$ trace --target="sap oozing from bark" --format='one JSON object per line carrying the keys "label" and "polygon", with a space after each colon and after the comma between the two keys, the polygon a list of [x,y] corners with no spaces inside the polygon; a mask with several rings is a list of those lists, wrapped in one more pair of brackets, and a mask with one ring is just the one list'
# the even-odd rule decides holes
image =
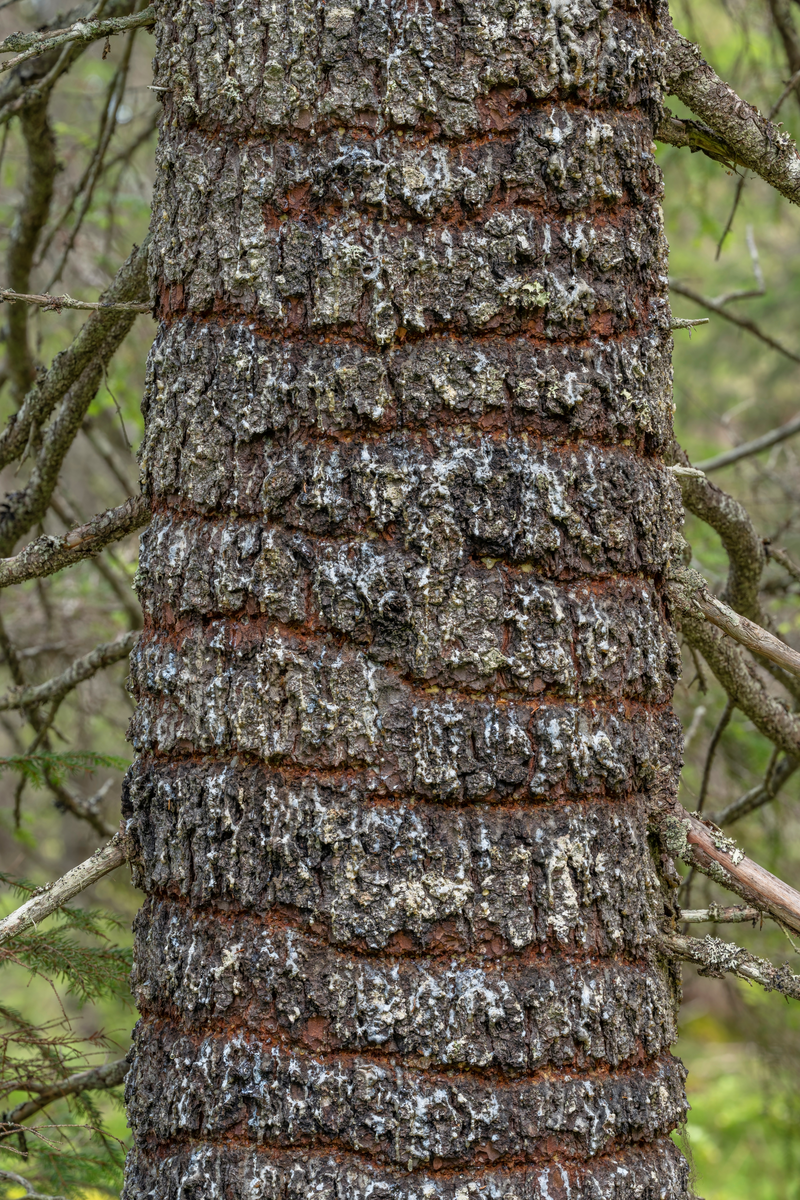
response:
{"label": "sap oozing from bark", "polygon": [[147,625],[133,661],[135,766],[127,783],[126,814],[137,851],[134,876],[149,897],[138,919],[134,984],[142,1014],[127,1095],[136,1144],[126,1180],[126,1200],[389,1200],[680,1200],[688,1194],[686,1166],[668,1136],[684,1113],[683,1070],[670,1056],[678,983],[654,947],[665,898],[646,840],[650,813],[675,792],[680,734],[668,705],[679,667],[660,586],[680,517],[679,491],[658,457],[670,438],[670,341],[659,176],[651,153],[661,55],[648,9],[575,0],[466,4],[237,5],[188,0],[161,6],[155,82],[165,97],[150,272],[164,319],[148,372],[141,474],[156,515],[143,540],[139,584]]}

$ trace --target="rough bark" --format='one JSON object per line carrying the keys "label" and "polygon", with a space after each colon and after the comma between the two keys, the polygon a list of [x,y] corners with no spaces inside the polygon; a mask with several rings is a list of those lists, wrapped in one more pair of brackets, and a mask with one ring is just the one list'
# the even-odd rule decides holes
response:
{"label": "rough bark", "polygon": [[126,1089],[136,1144],[126,1178],[126,1199],[342,1197],[675,1200],[689,1195],[687,1167],[668,1136],[685,1114],[682,1066],[670,1056],[679,982],[658,941],[668,901],[648,833],[655,811],[672,803],[680,762],[680,731],[668,705],[679,664],[662,588],[681,514],[679,487],[660,459],[671,441],[670,321],[653,131],[659,118],[660,29],[649,9],[589,4],[261,6],[179,1],[157,7],[156,83],[164,97],[150,270],[163,322],[149,362],[141,475],[154,518],[143,539],[139,581],[146,626],[133,657],[132,685],[140,702],[130,732],[138,753],[123,799],[136,881],[149,895],[137,922],[134,986],[142,1015]]}

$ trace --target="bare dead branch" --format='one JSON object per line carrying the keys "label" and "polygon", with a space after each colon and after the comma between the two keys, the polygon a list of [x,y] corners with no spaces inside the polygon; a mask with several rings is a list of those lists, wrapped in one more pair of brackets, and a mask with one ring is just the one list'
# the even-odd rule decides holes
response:
{"label": "bare dead branch", "polygon": [[95,423],[92,418],[87,416],[82,423],[82,432],[97,455],[103,461],[122,489],[124,494],[130,493],[133,489],[131,482],[126,476],[124,464],[120,462],[114,448],[101,430],[95,427]]}
{"label": "bare dead branch", "polygon": [[[47,98],[58,80],[86,49],[84,44],[68,42],[49,51],[41,50],[37,56],[10,70],[0,77],[0,125],[5,125],[28,105]],[[97,8],[93,0],[77,6],[57,21],[59,29],[65,22],[71,25],[77,21],[94,19],[97,14]],[[103,19],[130,15],[135,5],[134,0],[105,0],[103,8]]]}
{"label": "bare dead branch", "polygon": [[8,556],[17,542],[38,522],[42,521],[50,504],[63,462],[78,432],[101,383],[108,360],[129,331],[135,318],[135,313],[115,313],[113,327],[102,344],[103,356],[92,357],[76,381],[65,393],[52,420],[41,435],[29,479],[24,488],[8,496],[6,504],[0,510],[0,554]]}
{"label": "bare dead branch", "polygon": [[662,844],[670,854],[707,875],[722,886],[742,897],[747,903],[795,932],[800,933],[800,893],[746,856],[736,843],[716,826],[685,810],[677,803],[659,818]]}
{"label": "bare dead branch", "polygon": [[762,178],[793,203],[800,203],[800,157],[790,136],[739,97],[731,87],[719,78],[702,56],[699,48],[673,30],[667,35],[665,88],[668,94],[676,95],[711,131],[726,147],[730,156],[729,162],[746,167]]}
{"label": "bare dead branch", "polygon": [[[96,184],[101,176],[104,162],[111,139],[117,127],[117,113],[124,94],[136,32],[135,28],[128,34],[122,58],[109,87],[107,100],[102,109],[97,140],[87,168],[68,206],[67,215],[71,212],[79,194],[83,191],[83,199],[56,266],[51,275],[45,290],[49,291],[61,277],[92,201]],[[51,232],[48,245],[65,218],[63,216]]]}
{"label": "bare dead branch", "polygon": [[668,586],[670,597],[678,610],[685,614],[695,609],[707,620],[754,653],[800,677],[800,653],[754,622],[736,612],[722,601],[711,594],[699,573],[689,569],[676,568]]}
{"label": "bare dead branch", "polygon": [[146,124],[134,139],[104,163],[104,174],[118,166],[127,166],[135,153],[152,135],[157,129],[160,116],[160,110],[156,110],[150,117]]}
{"label": "bare dead branch", "polygon": [[687,329],[691,330],[695,327],[710,323],[708,318],[694,319],[671,318],[670,325],[670,329]]}
{"label": "bare dead branch", "polygon": [[698,614],[684,612],[680,614],[680,623],[686,640],[702,654],[716,677],[742,713],[747,716],[765,737],[791,758],[800,758],[800,720],[777,698],[768,691],[753,665],[738,645]]}
{"label": "bare dead branch", "polygon": [[749,982],[757,983],[767,991],[775,991],[794,999],[800,999],[800,977],[793,975],[786,964],[779,968],[765,960],[757,957],[735,944],[714,938],[708,935],[702,940],[671,932],[662,934],[659,940],[664,951],[670,956],[694,963],[699,967],[701,975],[716,977],[732,974]]}
{"label": "bare dead branch", "polygon": [[679,921],[693,923],[742,923],[760,920],[764,915],[762,911],[753,907],[740,905],[723,907],[712,903],[708,908],[695,910],[685,909],[681,911]]}
{"label": "bare dead branch", "polygon": [[794,20],[791,0],[768,0],[768,4],[773,21],[783,44],[787,64],[792,76],[780,97],[769,114],[770,119],[774,118],[788,95],[794,90],[800,103],[800,92],[797,87],[800,80],[800,39]]}
{"label": "bare dead branch", "polygon": [[114,829],[103,818],[100,811],[101,791],[86,799],[75,794],[56,779],[50,769],[45,769],[44,774],[46,784],[55,801],[56,807],[70,813],[78,819],[85,821],[102,837],[108,837],[114,835]]}
{"label": "bare dead branch", "polygon": [[32,707],[36,705],[59,702],[80,683],[91,677],[104,668],[121,660],[131,653],[139,633],[133,629],[111,642],[100,644],[87,654],[76,660],[61,674],[39,685],[13,689],[0,697],[0,711]]}
{"label": "bare dead branch", "polygon": [[[733,224],[743,193],[747,178],[747,173],[745,170],[738,178],[733,202],[726,222],[717,244],[715,257],[715,261],[719,260],[724,243],[732,228]],[[744,298],[743,295],[739,297],[728,297],[731,298]]]}
{"label": "bare dead branch", "polygon": [[[114,831],[105,822],[99,812],[99,802],[96,797],[86,801],[74,795],[61,783],[55,778],[50,770],[44,770],[46,784],[57,804],[78,818],[90,824],[101,837],[111,836]],[[25,687],[26,681],[20,658],[10,639],[0,615],[0,650],[14,682],[19,687]],[[47,738],[48,723],[35,707],[22,710],[36,734],[36,745]],[[15,802],[19,803],[20,791]]]}
{"label": "bare dead branch", "polygon": [[13,304],[18,301],[38,307],[46,311],[52,311],[59,312],[65,309],[146,313],[151,311],[152,306],[147,303],[122,303],[80,301],[72,298],[68,295],[54,296],[47,294],[28,294],[11,291],[7,289],[0,289],[0,300]]}
{"label": "bare dead branch", "polygon": [[30,899],[0,922],[0,945],[3,945],[29,928],[36,925],[107,874],[123,864],[127,858],[124,838],[117,833],[108,845],[96,851],[91,857],[72,869],[58,880],[42,888]]}
{"label": "bare dead branch", "polygon": [[721,454],[694,464],[697,468],[707,474],[754,455],[786,440],[800,431],[800,414],[793,419],[761,436]]}
{"label": "bare dead branch", "polygon": [[779,548],[773,547],[769,542],[765,542],[765,548],[768,558],[780,564],[795,582],[800,583],[800,567],[797,566],[786,552]]}
{"label": "bare dead branch", "polygon": [[782,787],[795,772],[800,764],[800,759],[787,756],[780,760],[763,781],[745,793],[725,808],[709,815],[709,819],[719,826],[730,825],[774,799]]}
{"label": "bare dead branch", "polygon": [[700,813],[703,809],[707,793],[710,776],[716,751],[723,734],[729,723],[735,707],[728,698],[722,714],[712,734],[706,756],[697,808]]}
{"label": "bare dead branch", "polygon": [[151,515],[149,502],[141,495],[129,499],[123,505],[102,513],[60,537],[45,535],[30,544],[14,558],[0,559],[0,589],[32,578],[50,575],[98,553],[103,547],[124,537],[147,524]]}
{"label": "bare dead branch", "polygon": [[684,751],[688,750],[689,746],[693,741],[700,726],[707,710],[705,705],[699,703],[694,710],[690,724],[684,735]]}
{"label": "bare dead branch", "polygon": [[83,47],[94,41],[128,30],[140,28],[152,28],[155,22],[155,11],[152,5],[140,12],[127,17],[79,21],[68,28],[41,33],[13,33],[0,42],[0,53],[20,51],[15,57],[0,64],[0,73],[13,69],[29,59],[46,51],[53,50],[67,43]]}
{"label": "bare dead branch", "polygon": [[122,1084],[129,1068],[127,1060],[123,1058],[95,1068],[76,1073],[55,1084],[42,1085],[38,1088],[26,1080],[25,1091],[38,1091],[36,1097],[20,1103],[0,1120],[0,1140],[17,1134],[23,1121],[34,1115],[56,1100],[89,1091],[107,1090]]}
{"label": "bare dead branch", "polygon": [[800,81],[800,70],[798,68],[787,82],[783,91],[768,115],[770,121],[775,117],[782,106],[784,101],[793,90],[797,92]]}

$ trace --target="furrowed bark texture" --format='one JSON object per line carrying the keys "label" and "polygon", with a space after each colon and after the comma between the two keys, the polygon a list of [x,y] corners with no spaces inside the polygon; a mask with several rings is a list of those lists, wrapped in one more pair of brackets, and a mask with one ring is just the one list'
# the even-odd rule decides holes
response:
{"label": "furrowed bark texture", "polygon": [[670,1055],[679,980],[658,950],[666,897],[647,835],[653,811],[674,797],[681,738],[669,705],[679,661],[660,586],[680,519],[680,491],[660,459],[671,440],[670,320],[653,130],[659,116],[660,26],[648,7],[528,2],[276,4],[176,0],[158,7],[156,77],[164,102],[150,268],[163,322],[150,359],[142,471],[154,518],[143,538],[139,582],[146,626],[133,658],[135,765],[126,784],[125,810],[137,881],[148,897],[138,918],[134,983],[141,1014],[127,1092],[136,1146],[127,1170],[126,1200],[408,1199],[673,1200],[690,1195],[685,1163],[668,1137],[685,1113],[683,1069]]}

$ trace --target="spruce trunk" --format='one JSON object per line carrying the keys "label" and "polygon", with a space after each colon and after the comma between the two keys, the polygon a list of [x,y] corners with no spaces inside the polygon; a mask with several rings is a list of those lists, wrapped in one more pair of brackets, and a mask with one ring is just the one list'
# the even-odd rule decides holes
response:
{"label": "spruce trunk", "polygon": [[647,836],[651,813],[676,791],[682,739],[670,703],[679,657],[660,588],[682,512],[676,483],[661,461],[672,417],[667,260],[652,139],[660,102],[659,12],[647,4],[581,0],[276,0],[173,0],[158,7],[156,82],[164,101],[153,224],[152,278],[162,324],[150,359],[142,472],[154,519],[143,538],[139,582],[147,624],[133,662],[135,763],[126,785],[125,814],[137,847],[135,877],[148,896],[138,918],[134,986],[141,1013],[127,1095],[136,1144],[127,1171],[126,1200],[578,1200],[676,1200],[689,1194],[686,1165],[669,1137],[685,1112],[684,1068],[670,1055],[680,981],[652,944],[669,898]]}

